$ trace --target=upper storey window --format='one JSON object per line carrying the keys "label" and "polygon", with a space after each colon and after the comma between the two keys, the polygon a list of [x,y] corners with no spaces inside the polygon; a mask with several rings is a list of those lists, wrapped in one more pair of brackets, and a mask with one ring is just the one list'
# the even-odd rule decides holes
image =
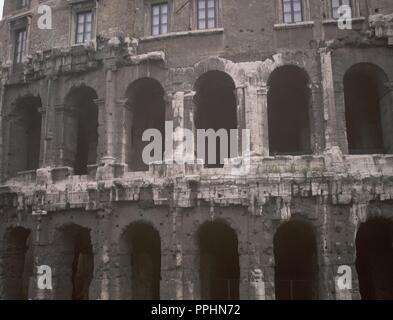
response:
{"label": "upper storey window", "polygon": [[87,11],[85,12],[81,12],[77,13],[77,17],[76,36],[76,44],[82,44],[86,42],[88,42],[92,40],[93,27],[93,12],[91,11]]}
{"label": "upper storey window", "polygon": [[82,45],[86,43],[90,43],[94,41],[96,36],[95,28],[96,26],[96,1],[90,0],[78,1],[80,0],[74,0],[71,4],[71,12],[72,18],[70,34],[70,45]]}
{"label": "upper storey window", "polygon": [[217,24],[217,0],[198,0],[198,29],[207,29],[216,28]]}
{"label": "upper storey window", "polygon": [[282,6],[283,10],[283,22],[286,23],[294,23],[301,22],[303,21],[302,4],[302,0],[282,0],[283,2]]}
{"label": "upper storey window", "polygon": [[152,5],[152,35],[157,35],[164,34],[168,32],[168,3],[159,3],[161,4],[156,4]]}
{"label": "upper storey window", "polygon": [[26,56],[27,52],[27,30],[28,29],[24,28],[15,31],[15,51],[14,62],[17,63],[22,63],[25,56]]}
{"label": "upper storey window", "polygon": [[331,9],[332,7],[332,16],[334,19],[338,19],[340,17],[339,10],[340,7],[346,5],[351,7],[351,0],[331,0],[332,2]]}

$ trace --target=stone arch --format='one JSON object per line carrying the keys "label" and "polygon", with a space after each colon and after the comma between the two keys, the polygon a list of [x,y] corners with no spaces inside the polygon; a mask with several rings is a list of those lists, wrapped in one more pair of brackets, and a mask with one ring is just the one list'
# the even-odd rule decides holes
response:
{"label": "stone arch", "polygon": [[[229,159],[234,152],[236,155],[238,150],[231,150],[230,139],[230,130],[238,128],[237,111],[237,101],[235,89],[236,89],[235,83],[232,77],[223,71],[213,70],[202,74],[195,83],[194,89],[196,93],[194,98],[195,108],[195,129],[212,130],[217,133],[222,132],[226,138],[220,137],[220,139],[216,138],[216,146],[215,151],[209,150],[208,142],[212,143],[207,137],[205,140],[205,146],[204,150],[205,155],[204,159],[206,167],[223,167],[225,157]],[[197,148],[199,149],[202,142],[198,138],[198,144]],[[202,152],[198,149],[198,155]]]}
{"label": "stone arch", "polygon": [[29,296],[29,283],[33,275],[33,256],[33,244],[30,230],[20,227],[13,227],[6,230],[4,238],[1,267],[1,280],[3,287],[2,298],[9,300],[27,300]]}
{"label": "stone arch", "polygon": [[129,130],[129,136],[126,145],[127,154],[126,158],[130,171],[148,171],[148,163],[142,159],[142,154],[144,149],[150,142],[146,142],[142,141],[142,136],[145,131],[149,129],[154,129],[160,132],[162,140],[162,150],[157,154],[153,154],[157,161],[162,161],[165,149],[165,127],[166,111],[165,92],[160,82],[153,78],[145,77],[134,81],[129,86],[126,93],[128,111],[127,115],[131,120],[131,124]]}
{"label": "stone arch", "polygon": [[96,101],[98,98],[97,92],[92,88],[85,85],[71,88],[65,99],[65,108],[64,129],[65,127],[64,160],[65,164],[73,167],[76,175],[84,175],[88,173],[88,166],[97,163],[98,128],[98,117],[99,113]]}
{"label": "stone arch", "polygon": [[199,250],[199,271],[201,299],[216,300],[235,300],[239,298],[240,268],[238,246],[238,238],[235,231],[227,223],[220,221],[206,222],[200,226],[197,232],[197,238]]}
{"label": "stone arch", "polygon": [[17,172],[35,170],[39,168],[40,166],[42,134],[42,114],[41,116],[42,102],[40,96],[35,96],[31,94],[27,94],[18,98],[13,104],[13,107],[9,116],[10,124],[10,130],[8,144],[8,171],[11,176],[17,173]]}
{"label": "stone arch", "polygon": [[268,96],[268,115],[269,147],[271,155],[282,154],[290,155],[305,154],[311,153],[311,143],[310,106],[312,102],[310,87],[310,79],[307,73],[304,69],[294,65],[284,65],[275,69],[270,75],[268,82],[269,89]]}
{"label": "stone arch", "polygon": [[365,222],[360,224],[356,237],[356,267],[358,275],[360,295],[363,300],[393,299],[393,219],[379,217],[369,219]]}
{"label": "stone arch", "polygon": [[54,247],[57,251],[56,270],[56,294],[58,299],[75,300],[89,300],[90,286],[93,278],[94,266],[94,256],[91,238],[91,230],[76,224],[69,224],[62,227],[57,230],[57,237],[54,242]]}
{"label": "stone arch", "polygon": [[276,299],[281,300],[305,300],[318,299],[318,259],[316,239],[313,229],[309,224],[299,220],[292,220],[281,225],[276,232],[273,240],[275,263],[275,281]]}
{"label": "stone arch", "polygon": [[390,92],[386,86],[388,82],[388,78],[384,70],[372,63],[358,63],[351,66],[346,72],[343,79],[344,87],[346,128],[349,153],[354,154],[389,153],[393,153],[393,119],[391,110],[392,98]]}
{"label": "stone arch", "polygon": [[161,240],[159,232],[151,224],[140,221],[131,224],[125,229],[120,238],[119,256],[120,272],[120,299],[147,300],[160,300],[161,266]]}
{"label": "stone arch", "polygon": [[236,74],[232,72],[235,69],[230,67],[234,64],[233,62],[222,58],[216,57],[212,57],[200,61],[194,65],[193,72],[194,84],[197,80],[197,79],[207,72],[212,71],[219,71],[227,73],[230,76],[234,79],[236,79]]}

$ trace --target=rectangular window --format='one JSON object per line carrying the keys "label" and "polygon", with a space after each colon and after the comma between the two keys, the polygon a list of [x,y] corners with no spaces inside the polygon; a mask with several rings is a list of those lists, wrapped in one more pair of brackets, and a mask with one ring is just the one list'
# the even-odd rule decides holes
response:
{"label": "rectangular window", "polygon": [[92,11],[85,11],[87,12],[83,12],[77,13],[76,22],[76,36],[75,40],[76,44],[82,44],[86,42],[88,42],[92,40],[93,30],[93,15]]}
{"label": "rectangular window", "polygon": [[331,0],[332,2],[332,16],[334,19],[338,19],[339,18],[339,14],[338,10],[340,6],[346,5],[351,7],[351,0]]}
{"label": "rectangular window", "polygon": [[152,5],[152,35],[157,35],[164,34],[168,32],[168,3],[160,3],[162,4],[158,4]]}
{"label": "rectangular window", "polygon": [[217,9],[216,0],[198,0],[198,29],[208,29],[215,28],[217,25],[216,11]]}
{"label": "rectangular window", "polygon": [[15,33],[15,53],[14,62],[17,63],[21,63],[23,62],[23,58],[26,56],[27,52],[27,29],[25,28],[23,29],[17,30]]}
{"label": "rectangular window", "polygon": [[303,21],[302,4],[302,0],[282,0],[283,6],[283,22],[286,23],[295,23]]}
{"label": "rectangular window", "polygon": [[17,10],[27,7],[29,4],[29,0],[17,0],[16,3],[16,10]]}

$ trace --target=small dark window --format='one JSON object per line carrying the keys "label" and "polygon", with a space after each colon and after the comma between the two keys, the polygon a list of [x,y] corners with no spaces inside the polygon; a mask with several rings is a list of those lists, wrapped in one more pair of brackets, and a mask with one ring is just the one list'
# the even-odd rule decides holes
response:
{"label": "small dark window", "polygon": [[216,0],[198,0],[198,29],[208,29],[215,28],[217,25],[217,20],[216,15],[217,7]]}
{"label": "small dark window", "polygon": [[81,12],[77,14],[76,37],[76,44],[82,44],[86,42],[88,42],[92,40],[93,28],[93,15],[92,11],[88,11],[84,12]]}
{"label": "small dark window", "polygon": [[152,6],[152,35],[157,35],[164,34],[168,32],[168,3],[163,3],[159,4],[156,4]]}
{"label": "small dark window", "polygon": [[17,10],[27,7],[29,4],[29,0],[18,0],[16,1],[16,5],[15,9]]}
{"label": "small dark window", "polygon": [[340,16],[338,10],[341,6],[346,5],[351,7],[351,0],[332,0],[332,16],[334,19],[338,19]]}
{"label": "small dark window", "polygon": [[286,23],[295,23],[303,21],[302,4],[302,0],[282,0],[283,2],[283,22]]}
{"label": "small dark window", "polygon": [[14,62],[17,63],[21,63],[23,62],[23,58],[26,56],[27,52],[27,30],[25,27],[24,29],[20,29],[15,32],[15,53]]}

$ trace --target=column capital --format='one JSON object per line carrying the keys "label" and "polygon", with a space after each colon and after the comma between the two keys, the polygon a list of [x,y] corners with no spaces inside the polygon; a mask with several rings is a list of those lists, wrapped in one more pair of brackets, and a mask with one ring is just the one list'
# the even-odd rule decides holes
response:
{"label": "column capital", "polygon": [[127,98],[117,98],[116,97],[115,102],[116,107],[123,107],[127,109],[129,109],[132,107],[129,104],[129,99]]}
{"label": "column capital", "polygon": [[192,98],[196,95],[196,91],[190,90],[186,91],[184,93],[184,98]]}
{"label": "column capital", "polygon": [[260,85],[262,86],[258,86],[257,89],[257,94],[260,95],[267,95],[269,92],[270,86],[266,85]]}
{"label": "column capital", "polygon": [[96,98],[98,99],[94,99],[93,102],[98,106],[104,106],[105,104],[105,98]]}
{"label": "column capital", "polygon": [[46,114],[46,113],[49,108],[49,106],[44,106],[40,108],[39,107],[37,111],[42,115]]}

